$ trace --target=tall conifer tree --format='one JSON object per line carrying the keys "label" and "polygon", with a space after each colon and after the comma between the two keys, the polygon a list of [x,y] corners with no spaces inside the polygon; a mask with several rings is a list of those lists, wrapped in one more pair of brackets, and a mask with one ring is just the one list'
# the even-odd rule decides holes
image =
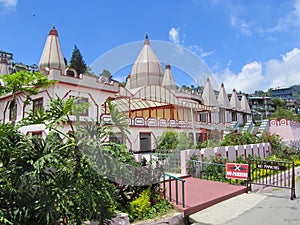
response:
{"label": "tall conifer tree", "polygon": [[82,74],[86,72],[87,68],[87,66],[84,60],[83,59],[82,55],[80,51],[77,47],[76,45],[75,45],[70,61],[70,68],[74,68],[77,72],[78,74]]}

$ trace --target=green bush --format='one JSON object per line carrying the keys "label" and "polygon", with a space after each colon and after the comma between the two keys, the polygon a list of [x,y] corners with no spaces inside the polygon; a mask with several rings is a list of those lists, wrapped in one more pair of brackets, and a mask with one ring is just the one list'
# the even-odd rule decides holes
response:
{"label": "green bush", "polygon": [[138,198],[137,198],[130,203],[130,214],[133,218],[134,219],[143,219],[148,213],[151,207],[151,202],[150,200],[151,192],[150,188],[149,188],[141,192]]}

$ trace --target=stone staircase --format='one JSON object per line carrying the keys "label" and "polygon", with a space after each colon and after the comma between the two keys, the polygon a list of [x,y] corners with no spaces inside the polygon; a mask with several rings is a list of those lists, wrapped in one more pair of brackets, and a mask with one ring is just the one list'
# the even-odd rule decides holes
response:
{"label": "stone staircase", "polygon": [[263,119],[265,120],[262,120],[261,124],[258,129],[257,134],[257,136],[261,137],[259,136],[261,136],[263,132],[268,131],[269,127],[269,120],[267,119]]}
{"label": "stone staircase", "polygon": [[249,132],[247,133],[252,133],[254,130],[254,124],[252,120],[249,120],[242,129],[241,132],[245,133]]}
{"label": "stone staircase", "polygon": [[232,121],[230,124],[226,125],[228,128],[228,129],[224,131],[223,136],[223,138],[233,130],[238,130],[239,129],[238,124],[238,122],[236,121]]}

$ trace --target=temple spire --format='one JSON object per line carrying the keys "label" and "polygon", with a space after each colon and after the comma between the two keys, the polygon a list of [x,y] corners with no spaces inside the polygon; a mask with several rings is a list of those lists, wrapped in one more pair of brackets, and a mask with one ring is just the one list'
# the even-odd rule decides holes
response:
{"label": "temple spire", "polygon": [[229,101],[225,88],[223,83],[222,82],[221,86],[217,100],[218,100],[219,106],[223,108],[228,109],[232,108]]}
{"label": "temple spire", "polygon": [[146,33],[145,38],[144,45],[150,45],[149,38],[148,37],[148,33]]}
{"label": "temple spire", "polygon": [[209,78],[207,78],[207,80],[203,90],[202,97],[205,105],[212,106],[218,106],[218,104],[215,93],[214,92],[212,85]]}
{"label": "temple spire", "polygon": [[141,50],[132,68],[131,73],[130,82],[128,86],[132,89],[151,85],[161,85],[164,75],[164,71],[162,66],[160,62],[151,47],[149,41],[148,34],[146,34],[146,38],[144,42],[144,45]]}
{"label": "temple spire", "polygon": [[171,71],[171,66],[168,64],[166,64],[166,68],[163,79],[162,84],[162,86],[166,87],[172,90],[176,90],[176,85],[174,79],[174,78]]}
{"label": "temple spire", "polygon": [[244,111],[246,113],[251,114],[251,110],[249,105],[248,102],[247,98],[245,94],[243,94],[240,104],[241,104],[241,108],[243,112]]}
{"label": "temple spire", "polygon": [[39,67],[39,71],[48,73],[48,71],[52,69],[61,70],[61,73],[64,74],[66,65],[63,57],[58,37],[58,33],[55,27],[54,25],[51,30],[49,32],[48,37],[44,46],[43,52],[40,60]]}
{"label": "temple spire", "polygon": [[241,111],[241,105],[239,100],[235,89],[233,89],[233,91],[230,101],[230,103],[233,109],[237,111]]}

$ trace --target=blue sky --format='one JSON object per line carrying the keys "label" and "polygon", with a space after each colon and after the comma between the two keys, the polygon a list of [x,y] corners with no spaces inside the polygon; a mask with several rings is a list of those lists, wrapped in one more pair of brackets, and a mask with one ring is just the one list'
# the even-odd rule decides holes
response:
{"label": "blue sky", "polygon": [[[250,93],[256,90],[300,84],[300,0],[254,0],[250,1],[238,0],[185,0],[153,0],[149,1],[139,0],[116,1],[88,0],[84,1],[74,0],[0,0],[0,50],[14,53],[14,62],[22,62],[26,64],[38,64],[49,30],[55,25],[59,33],[59,38],[64,56],[69,60],[75,44],[78,46],[87,64],[91,65],[98,57],[119,46],[134,42],[143,40],[147,31],[151,40],[157,40],[172,43],[177,46],[190,50],[198,56],[210,69],[219,84],[223,82],[229,93],[234,87],[239,91]],[[181,84],[188,81],[173,71],[177,83]]]}

